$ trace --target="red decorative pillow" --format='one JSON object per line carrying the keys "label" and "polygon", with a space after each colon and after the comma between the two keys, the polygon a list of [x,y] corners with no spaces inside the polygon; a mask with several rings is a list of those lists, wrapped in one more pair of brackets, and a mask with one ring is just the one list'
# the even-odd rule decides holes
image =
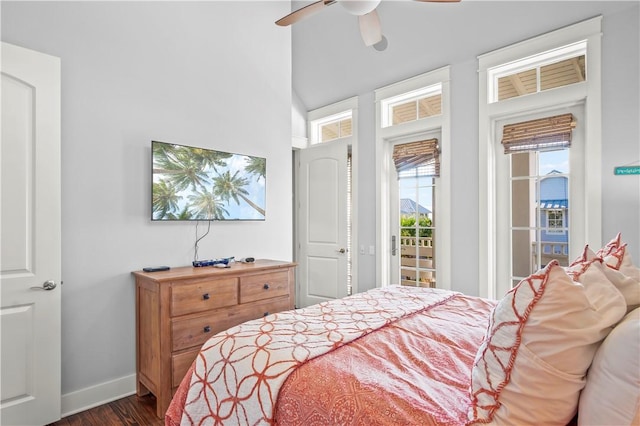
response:
{"label": "red decorative pillow", "polygon": [[470,391],[472,403],[468,415],[469,423],[524,424],[567,424],[576,414],[579,395],[585,383],[585,375],[599,344],[626,312],[626,304],[620,292],[605,278],[600,260],[595,260],[568,270],[577,282],[554,260],[543,269],[523,280],[500,301],[491,315],[486,337],[479,349],[473,366]]}

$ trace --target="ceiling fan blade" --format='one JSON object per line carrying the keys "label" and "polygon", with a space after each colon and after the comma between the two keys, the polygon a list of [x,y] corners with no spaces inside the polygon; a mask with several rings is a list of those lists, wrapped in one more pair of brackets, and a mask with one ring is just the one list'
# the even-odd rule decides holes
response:
{"label": "ceiling fan blade", "polygon": [[360,30],[362,38],[364,42],[367,47],[375,44],[382,40],[382,33],[380,20],[376,8],[373,11],[366,14],[358,17]]}
{"label": "ceiling fan blade", "polygon": [[307,17],[317,13],[326,7],[336,3],[336,0],[321,0],[316,2],[315,2],[308,5],[289,14],[275,22],[278,26],[287,26],[295,23]]}

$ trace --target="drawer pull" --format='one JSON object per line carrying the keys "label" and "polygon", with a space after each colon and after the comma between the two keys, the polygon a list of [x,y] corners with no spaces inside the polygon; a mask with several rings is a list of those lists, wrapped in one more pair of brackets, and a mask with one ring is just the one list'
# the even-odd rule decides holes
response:
{"label": "drawer pull", "polygon": [[263,287],[264,290],[268,290],[270,287],[268,283],[265,283]]}
{"label": "drawer pull", "polygon": [[203,300],[209,300],[210,298],[210,297],[209,293],[205,293],[204,295],[203,293],[203,297],[202,295]]}
{"label": "drawer pull", "polygon": [[207,333],[211,332],[211,327],[209,326],[205,326],[203,330],[205,332],[203,333]]}
{"label": "drawer pull", "polygon": [[264,312],[263,316],[265,317],[269,315],[271,313],[267,312]]}

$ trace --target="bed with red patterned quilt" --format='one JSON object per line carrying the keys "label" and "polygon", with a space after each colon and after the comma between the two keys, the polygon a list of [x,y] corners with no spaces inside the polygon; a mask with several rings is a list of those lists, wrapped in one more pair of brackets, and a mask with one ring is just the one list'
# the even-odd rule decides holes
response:
{"label": "bed with red patterned quilt", "polygon": [[175,396],[165,417],[166,425],[227,424],[329,425],[340,424],[383,425],[393,424],[420,425],[465,424],[470,403],[469,384],[474,359],[485,334],[489,315],[496,302],[443,290],[392,286],[301,309],[275,314],[237,326],[213,337],[205,344]]}
{"label": "bed with red patterned quilt", "polygon": [[238,325],[207,340],[178,389],[165,416],[165,425],[323,425],[568,425],[640,425],[640,270],[633,262],[627,246],[618,235],[595,253],[587,245],[580,257],[564,268],[555,260],[524,279],[499,300],[493,301],[445,290],[396,286],[377,289],[297,310],[286,311]]}

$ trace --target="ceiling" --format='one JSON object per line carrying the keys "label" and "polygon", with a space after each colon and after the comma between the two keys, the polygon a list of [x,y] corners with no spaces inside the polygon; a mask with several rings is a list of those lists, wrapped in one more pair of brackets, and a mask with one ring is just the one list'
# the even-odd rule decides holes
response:
{"label": "ceiling", "polygon": [[[388,48],[383,51],[365,47],[360,37],[357,18],[336,5],[293,25],[292,38],[293,89],[300,101],[309,111],[353,96],[371,93],[378,88],[446,65],[465,64],[476,67],[478,55],[602,14],[616,13],[638,5],[638,1],[493,1],[463,0],[459,3],[443,4],[401,0],[383,0],[378,9],[384,35],[388,40]],[[577,74],[579,67],[568,67],[566,78],[580,78]],[[308,1],[293,1],[292,10],[311,3]]]}

